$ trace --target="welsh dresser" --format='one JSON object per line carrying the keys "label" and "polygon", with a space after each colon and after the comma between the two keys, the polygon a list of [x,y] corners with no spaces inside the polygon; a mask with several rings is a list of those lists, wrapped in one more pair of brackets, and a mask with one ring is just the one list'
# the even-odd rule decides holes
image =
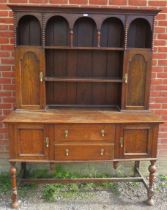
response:
{"label": "welsh dresser", "polygon": [[[8,125],[9,135],[10,170],[12,183],[12,208],[18,208],[16,180],[16,170],[15,163],[20,161],[25,176],[26,163],[48,163],[52,165],[56,163],[83,162],[112,162],[115,169],[119,161],[134,161],[135,176],[118,178],[113,177],[106,179],[102,178],[60,180],[38,179],[40,180],[27,179],[23,176],[22,181],[26,183],[33,182],[50,183],[124,181],[139,181],[144,183],[148,193],[148,204],[153,205],[153,186],[156,170],[158,131],[161,119],[149,111],[149,99],[153,42],[154,20],[158,10],[142,9],[124,9],[99,7],[47,6],[8,5],[13,10],[14,18],[15,51],[16,87],[16,106],[14,111],[5,118],[4,122]],[[149,182],[148,185],[139,170],[139,163],[143,160],[150,160],[149,173]]]}

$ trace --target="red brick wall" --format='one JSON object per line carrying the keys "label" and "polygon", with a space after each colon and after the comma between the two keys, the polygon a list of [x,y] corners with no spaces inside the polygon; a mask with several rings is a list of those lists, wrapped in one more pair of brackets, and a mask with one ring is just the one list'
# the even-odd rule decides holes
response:
{"label": "red brick wall", "polygon": [[[167,120],[167,0],[0,0],[0,121],[13,109],[15,102],[15,80],[13,42],[14,42],[13,25],[13,20],[12,13],[6,5],[8,3],[29,4],[66,4],[99,5],[105,5],[117,7],[123,7],[152,8],[161,8],[162,12],[158,15],[156,19],[154,50],[153,60],[152,77],[151,89],[150,106],[151,110],[158,114],[162,116],[164,120]],[[159,140],[159,156],[167,159],[167,123],[162,125],[160,129]],[[8,151],[8,141],[7,130],[5,126],[1,122],[0,127],[0,159],[7,157]]]}

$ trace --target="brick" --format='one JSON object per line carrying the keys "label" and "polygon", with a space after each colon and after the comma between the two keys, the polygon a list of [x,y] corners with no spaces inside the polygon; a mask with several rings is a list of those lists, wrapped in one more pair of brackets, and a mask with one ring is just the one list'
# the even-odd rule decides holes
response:
{"label": "brick", "polygon": [[10,71],[11,70],[11,66],[2,66],[1,64],[0,69],[0,71]]}
{"label": "brick", "polygon": [[28,3],[28,0],[9,0],[9,3],[20,3],[18,4],[23,3]]}
{"label": "brick", "polygon": [[10,59],[5,58],[1,59],[2,64],[14,64],[15,62],[15,60],[14,59]]}
{"label": "brick", "polygon": [[8,30],[8,25],[0,25],[0,30]]}
{"label": "brick", "polygon": [[4,23],[7,24],[5,23],[12,24],[13,22],[13,18],[8,18],[10,17],[6,18],[8,17],[2,17],[4,18],[0,18],[0,23]]}
{"label": "brick", "polygon": [[4,17],[8,16],[8,11],[0,11],[0,17]]}
{"label": "brick", "polygon": [[167,66],[167,60],[158,60],[158,65],[162,66],[166,65],[164,66]]}
{"label": "brick", "polygon": [[157,73],[157,77],[160,78],[167,78],[167,72],[162,72],[164,73]]}
{"label": "brick", "polygon": [[163,14],[159,13],[156,17],[157,20],[165,20],[167,15],[165,14]]}
{"label": "brick", "polygon": [[3,102],[6,103],[14,103],[15,102],[15,98],[11,97],[7,97],[9,98],[3,98]]}
{"label": "brick", "polygon": [[159,47],[158,50],[160,52],[167,52],[167,47],[162,46],[164,47]]}
{"label": "brick", "polygon": [[11,78],[0,78],[0,83],[3,84],[10,84],[11,82]]}
{"label": "brick", "polygon": [[152,91],[150,95],[151,96],[155,97],[160,96],[161,96],[162,93],[158,91]]}
{"label": "brick", "polygon": [[11,71],[7,72],[2,72],[2,77],[14,77],[15,76],[15,72]]}
{"label": "brick", "polygon": [[14,25],[9,25],[9,30],[14,31]]}
{"label": "brick", "polygon": [[158,21],[158,26],[162,26],[166,27],[167,25],[167,20],[163,20],[165,21]]}
{"label": "brick", "polygon": [[29,0],[29,3],[40,3],[40,4],[44,3],[48,3],[50,1],[48,0]]}
{"label": "brick", "polygon": [[152,72],[163,72],[163,67],[152,67]]}
{"label": "brick", "polygon": [[130,7],[132,5],[135,6],[146,6],[147,4],[146,0],[129,0],[128,2]]}
{"label": "brick", "polygon": [[165,46],[166,44],[166,40],[155,40],[154,43],[154,45],[159,46]]}
{"label": "brick", "polygon": [[165,33],[166,31],[164,27],[157,27],[159,26],[155,27],[155,31],[154,29],[155,33]]}
{"label": "brick", "polygon": [[[164,145],[159,145],[158,147],[160,151],[162,148],[162,150],[166,150],[167,152],[167,144],[162,144]],[[165,135],[167,135],[166,133]]]}
{"label": "brick", "polygon": [[78,4],[82,5],[83,3],[83,5],[88,4],[88,0],[69,0],[69,4]]}
{"label": "brick", "polygon": [[153,57],[153,59],[166,59],[167,58],[167,54],[163,53],[165,54],[156,53],[158,54],[154,54]]}
{"label": "brick", "polygon": [[11,109],[3,109],[3,114],[4,116],[8,115],[11,111]]}
{"label": "brick", "polygon": [[0,48],[3,50],[10,50],[10,51],[14,49],[14,46],[10,45],[1,45]]}
{"label": "brick", "polygon": [[151,81],[152,85],[154,84],[155,85],[162,84],[163,79],[162,81],[162,79],[152,79],[152,83]]}
{"label": "brick", "polygon": [[167,87],[162,84],[161,85],[157,85],[153,87],[152,88],[152,89],[162,91],[167,90]]}
{"label": "brick", "polygon": [[107,0],[89,0],[89,4],[100,5],[106,5],[107,4]]}
{"label": "brick", "polygon": [[9,10],[9,9],[6,4],[0,4],[0,10]]}
{"label": "brick", "polygon": [[163,34],[158,34],[158,39],[165,39],[166,41],[167,37],[167,33]]}
{"label": "brick", "polygon": [[14,36],[14,32],[12,31],[13,32],[7,31],[0,31],[0,37],[13,37]]}
{"label": "brick", "polygon": [[15,90],[16,88],[17,87],[13,84],[9,84],[7,85],[3,85],[3,90]]}
{"label": "brick", "polygon": [[109,3],[111,5],[127,5],[127,0],[110,0]]}
{"label": "brick", "polygon": [[[167,104],[162,104],[162,108],[164,109],[167,109]],[[166,127],[165,129],[167,130]]]}
{"label": "brick", "polygon": [[0,55],[1,59],[3,57],[9,57],[10,53],[7,51],[0,51]]}
{"label": "brick", "polygon": [[5,96],[9,97],[12,96],[11,92],[9,91],[0,91],[0,97],[5,97]]}
{"label": "brick", "polygon": [[157,104],[150,104],[150,109],[159,109],[163,106],[160,104],[155,103]]}
{"label": "brick", "polygon": [[0,104],[0,109],[11,109],[12,107],[12,105],[10,104]]}
{"label": "brick", "polygon": [[[165,138],[163,139],[162,137],[160,140],[161,145],[162,144],[167,144],[167,139]],[[167,135],[166,134],[166,136],[167,136]]]}
{"label": "brick", "polygon": [[[167,99],[163,97],[154,97],[153,99],[152,97],[152,102],[157,103],[166,103],[167,101]],[[167,112],[165,116],[166,116],[167,119]],[[157,109],[156,111],[158,111]],[[158,114],[158,113],[157,112],[157,114]],[[163,114],[164,114],[164,113],[163,112]]]}
{"label": "brick", "polygon": [[54,4],[67,4],[68,2],[68,0],[49,0],[49,3]]}
{"label": "brick", "polygon": [[158,0],[154,1],[148,1],[148,6],[156,6],[161,7],[162,6],[166,6],[166,0],[162,1],[156,1]]}
{"label": "brick", "polygon": [[1,37],[0,38],[0,43],[3,44],[9,44],[9,39],[4,37],[5,38]]}

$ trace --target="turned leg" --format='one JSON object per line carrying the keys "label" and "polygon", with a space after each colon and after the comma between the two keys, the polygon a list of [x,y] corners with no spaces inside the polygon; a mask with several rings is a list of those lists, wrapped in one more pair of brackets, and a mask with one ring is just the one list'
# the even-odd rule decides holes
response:
{"label": "turned leg", "polygon": [[140,162],[141,161],[135,161],[134,170],[134,176],[138,176],[137,168],[139,171]]}
{"label": "turned leg", "polygon": [[25,166],[27,166],[26,163],[27,162],[22,162],[21,164],[22,178],[26,178],[27,171],[27,167]]}
{"label": "turned leg", "polygon": [[114,161],[113,164],[113,168],[116,170],[118,166],[119,161],[118,163],[118,161]]}
{"label": "turned leg", "polygon": [[55,163],[50,163],[50,165],[49,169],[50,173],[53,173],[55,170]]}
{"label": "turned leg", "polygon": [[156,168],[155,163],[156,161],[154,160],[149,162],[151,162],[151,164],[148,169],[149,171],[149,185],[148,190],[147,194],[148,192],[148,197],[147,204],[152,206],[153,204],[154,206],[153,194],[154,196],[154,188],[153,190],[154,186],[155,176]]}
{"label": "turned leg", "polygon": [[17,193],[16,178],[16,170],[15,163],[9,163],[11,164],[10,171],[11,178],[12,192],[12,198],[11,196],[12,202],[12,208],[18,208]]}

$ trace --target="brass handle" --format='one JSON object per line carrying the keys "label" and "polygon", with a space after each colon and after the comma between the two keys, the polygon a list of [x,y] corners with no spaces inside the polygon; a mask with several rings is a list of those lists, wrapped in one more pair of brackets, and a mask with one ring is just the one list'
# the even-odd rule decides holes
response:
{"label": "brass handle", "polygon": [[48,149],[49,145],[49,138],[47,136],[45,139],[45,145]]}
{"label": "brass handle", "polygon": [[67,138],[68,136],[68,132],[69,134],[68,130],[65,130],[64,133],[64,137]]}
{"label": "brass handle", "polygon": [[125,72],[124,79],[125,84],[129,83],[128,82],[128,74],[126,73]]}
{"label": "brass handle", "polygon": [[65,155],[68,156],[69,156],[69,149],[65,149]]}
{"label": "brass handle", "polygon": [[43,82],[43,77],[44,79],[43,72],[40,72],[39,79],[40,77],[40,82]]}
{"label": "brass handle", "polygon": [[101,131],[101,136],[104,137],[105,135],[105,130],[103,128]]}
{"label": "brass handle", "polygon": [[124,140],[123,137],[120,137],[120,145],[122,149],[123,147]]}
{"label": "brass handle", "polygon": [[102,157],[104,154],[104,149],[102,147],[100,154]]}

